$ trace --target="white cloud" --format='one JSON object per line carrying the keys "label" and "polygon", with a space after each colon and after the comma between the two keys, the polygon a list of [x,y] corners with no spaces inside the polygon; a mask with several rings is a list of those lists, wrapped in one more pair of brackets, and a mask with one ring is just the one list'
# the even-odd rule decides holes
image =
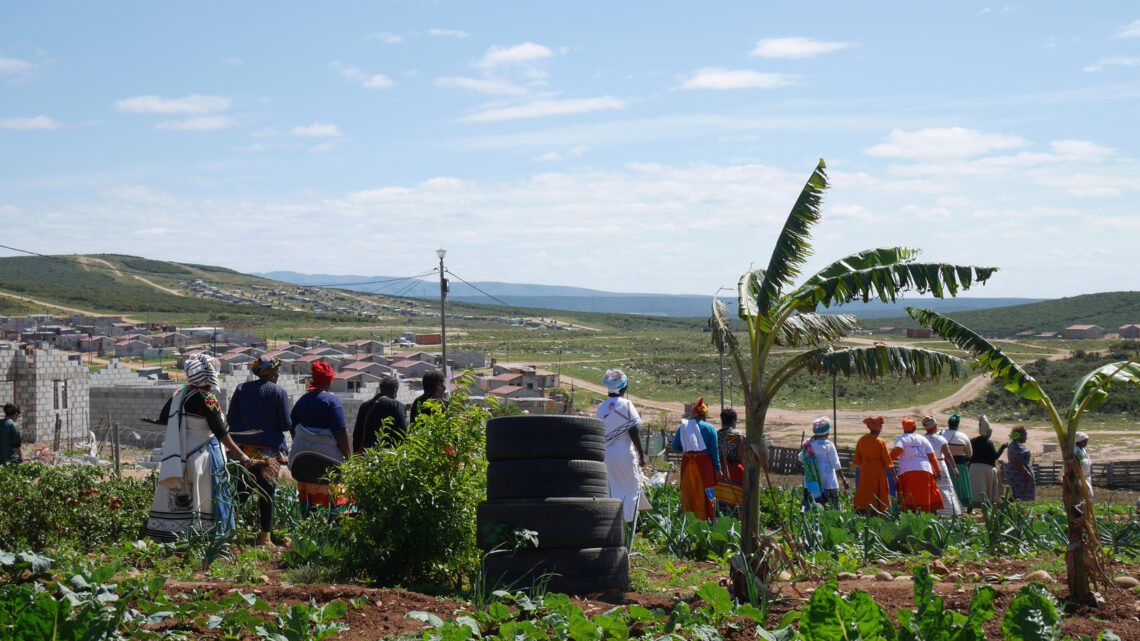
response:
{"label": "white cloud", "polygon": [[264,127],[249,134],[253,137],[265,138],[278,136],[280,133],[278,130],[272,127]]}
{"label": "white cloud", "polygon": [[1114,176],[1083,173],[1042,173],[1033,177],[1031,181],[1038,185],[1063,188],[1072,196],[1086,198],[1107,198],[1119,196],[1125,191],[1140,191],[1140,179]]}
{"label": "white cloud", "polygon": [[1052,149],[1063,160],[1098,162],[1107,159],[1115,154],[1115,149],[1098,145],[1089,141],[1071,140],[1060,140],[1049,143]]}
{"label": "white cloud", "polygon": [[394,86],[394,82],[384,74],[373,74],[365,72],[351,65],[335,61],[330,64],[330,68],[344,79],[370,89],[386,89]]}
{"label": "white cloud", "polygon": [[0,57],[0,75],[24,76],[29,73],[35,68],[34,64],[25,60],[14,58],[8,58]]}
{"label": "white cloud", "polygon": [[888,222],[889,218],[882,214],[873,212],[860,205],[844,205],[839,204],[828,207],[828,212],[838,218],[853,220],[864,223],[881,223]]}
{"label": "white cloud", "polygon": [[203,115],[215,113],[227,110],[231,105],[231,99],[224,96],[216,96],[193,94],[182,98],[168,99],[152,95],[137,96],[114,102],[114,109],[121,112],[143,114],[188,115]]}
{"label": "white cloud", "polygon": [[244,63],[242,59],[234,57],[229,57],[231,58],[226,58],[221,61],[227,65],[236,66],[242,66]]}
{"label": "white cloud", "polygon": [[401,35],[388,32],[381,32],[369,36],[369,39],[373,39],[380,40],[388,44],[396,44],[405,42],[405,37]]}
{"label": "white cloud", "polygon": [[562,161],[562,155],[557,151],[550,151],[535,158],[536,161],[548,162],[555,161]]}
{"label": "white cloud", "polygon": [[336,140],[332,140],[323,142],[310,147],[309,151],[314,152],[326,152],[331,151],[337,147],[340,141]]}
{"label": "white cloud", "polygon": [[0,129],[23,130],[54,130],[62,128],[63,124],[49,117],[42,115],[32,117],[28,117],[4,118],[0,119]]}
{"label": "white cloud", "polygon": [[1122,29],[1115,37],[1118,38],[1127,38],[1140,37],[1140,19],[1137,19]]}
{"label": "white cloud", "polygon": [[311,125],[294,127],[290,132],[294,135],[306,137],[338,137],[344,135],[335,124],[315,122]]}
{"label": "white cloud", "polygon": [[1096,72],[1103,71],[1106,67],[1113,66],[1140,66],[1140,58],[1116,56],[1099,59],[1096,63],[1084,67],[1082,71],[1089,72]]}
{"label": "white cloud", "polygon": [[200,116],[178,121],[174,121],[162,122],[155,125],[155,129],[166,130],[189,131],[213,131],[228,128],[237,124],[235,120],[229,116],[219,115],[212,116]]}
{"label": "white cloud", "polygon": [[789,37],[785,38],[765,39],[759,41],[751,54],[765,58],[788,59],[797,59],[808,58],[856,46],[856,43],[848,42],[831,42],[819,41],[801,37]]}
{"label": "white cloud", "polygon": [[1027,142],[1020,137],[1000,134],[986,134],[975,130],[958,127],[950,128],[930,128],[911,132],[895,129],[887,136],[887,142],[876,145],[866,150],[867,154],[873,156],[906,158],[911,159],[950,159],[967,158],[984,154],[994,150],[1025,146]]}
{"label": "white cloud", "polygon": [[451,29],[442,29],[434,28],[427,31],[428,35],[439,37],[466,38],[470,36],[466,31]]}
{"label": "white cloud", "polygon": [[594,98],[555,100],[541,100],[521,105],[488,109],[459,119],[459,122],[492,122],[584,113],[607,110],[623,110],[627,105],[626,101],[608,96]]}
{"label": "white cloud", "polygon": [[435,80],[436,86],[446,88],[459,88],[486,94],[501,95],[518,95],[527,93],[527,89],[505,80],[497,79],[481,79],[462,77],[442,77]]}
{"label": "white cloud", "polygon": [[795,84],[792,78],[784,74],[776,73],[762,73],[750,70],[733,70],[721,68],[703,68],[696,72],[682,84],[682,89],[712,89],[717,90],[755,88],[775,88]]}
{"label": "white cloud", "polygon": [[503,65],[527,63],[553,56],[553,52],[547,47],[530,42],[510,47],[491,46],[485,53],[482,59],[476,62],[474,66],[483,68]]}

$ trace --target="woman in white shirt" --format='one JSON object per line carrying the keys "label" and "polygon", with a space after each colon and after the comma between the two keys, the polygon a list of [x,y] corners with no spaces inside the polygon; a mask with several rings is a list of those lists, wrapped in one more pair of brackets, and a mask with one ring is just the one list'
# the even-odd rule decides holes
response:
{"label": "woman in white shirt", "polygon": [[625,522],[632,522],[637,510],[647,510],[651,507],[642,491],[639,466],[646,464],[638,431],[643,422],[632,402],[625,398],[629,379],[621,370],[613,369],[604,373],[603,382],[609,392],[609,397],[599,405],[596,417],[604,421],[606,433],[606,451],[605,460],[611,497],[623,500]]}
{"label": "woman in white shirt", "polygon": [[914,433],[918,425],[912,418],[903,418],[902,423],[904,433],[897,438],[890,453],[892,459],[896,460],[896,468],[898,475],[898,496],[903,508],[909,511],[933,512],[944,507],[942,497],[937,484],[937,479],[942,476],[933,448],[928,440],[922,436]]}

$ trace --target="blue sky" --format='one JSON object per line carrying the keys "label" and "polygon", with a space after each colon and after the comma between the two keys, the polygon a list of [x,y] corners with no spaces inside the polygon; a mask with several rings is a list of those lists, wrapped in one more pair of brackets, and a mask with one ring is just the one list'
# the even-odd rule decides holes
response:
{"label": "blue sky", "polygon": [[1139,236],[1140,9],[1130,3],[821,3],[655,3],[403,2],[279,3],[7,2],[0,6],[0,213],[6,244],[45,253],[122,253],[232,267],[240,270],[405,275],[430,270],[438,247],[448,248],[448,267],[466,279],[571,285],[616,291],[710,294],[766,258],[789,207],[819,158],[826,158],[832,179],[810,269],[863,248],[891,245],[919,246],[926,260],[999,266],[1004,271],[970,295],[1048,297],[1137,288],[1132,259]]}

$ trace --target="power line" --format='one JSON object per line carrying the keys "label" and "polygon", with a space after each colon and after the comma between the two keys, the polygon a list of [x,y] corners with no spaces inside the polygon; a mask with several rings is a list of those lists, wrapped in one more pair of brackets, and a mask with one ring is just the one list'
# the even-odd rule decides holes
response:
{"label": "power line", "polygon": [[480,288],[467,281],[460,276],[448,269],[446,273],[454,276],[462,282],[491,299],[496,301],[509,308],[514,308],[514,306],[486,292]]}

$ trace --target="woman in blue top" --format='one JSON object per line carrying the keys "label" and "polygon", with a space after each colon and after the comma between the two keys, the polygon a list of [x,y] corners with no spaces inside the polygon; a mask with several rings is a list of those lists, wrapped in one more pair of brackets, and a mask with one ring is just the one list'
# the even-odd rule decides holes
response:
{"label": "woman in blue top", "polygon": [[327,472],[348,458],[350,451],[349,439],[342,405],[339,399],[327,390],[334,376],[331,366],[320,361],[312,363],[310,388],[295,404],[290,415],[294,438],[290,456],[290,470],[298,484],[298,498],[304,515],[318,507],[332,510],[343,509],[349,504],[346,496],[331,497]]}
{"label": "woman in blue top", "polygon": [[715,488],[717,475],[721,472],[717,434],[715,428],[704,420],[708,414],[708,408],[701,397],[691,411],[693,418],[685,420],[674,435],[671,446],[673,450],[683,452],[680,487],[683,511],[693,513],[697,519],[707,520],[716,514],[707,490]]}

